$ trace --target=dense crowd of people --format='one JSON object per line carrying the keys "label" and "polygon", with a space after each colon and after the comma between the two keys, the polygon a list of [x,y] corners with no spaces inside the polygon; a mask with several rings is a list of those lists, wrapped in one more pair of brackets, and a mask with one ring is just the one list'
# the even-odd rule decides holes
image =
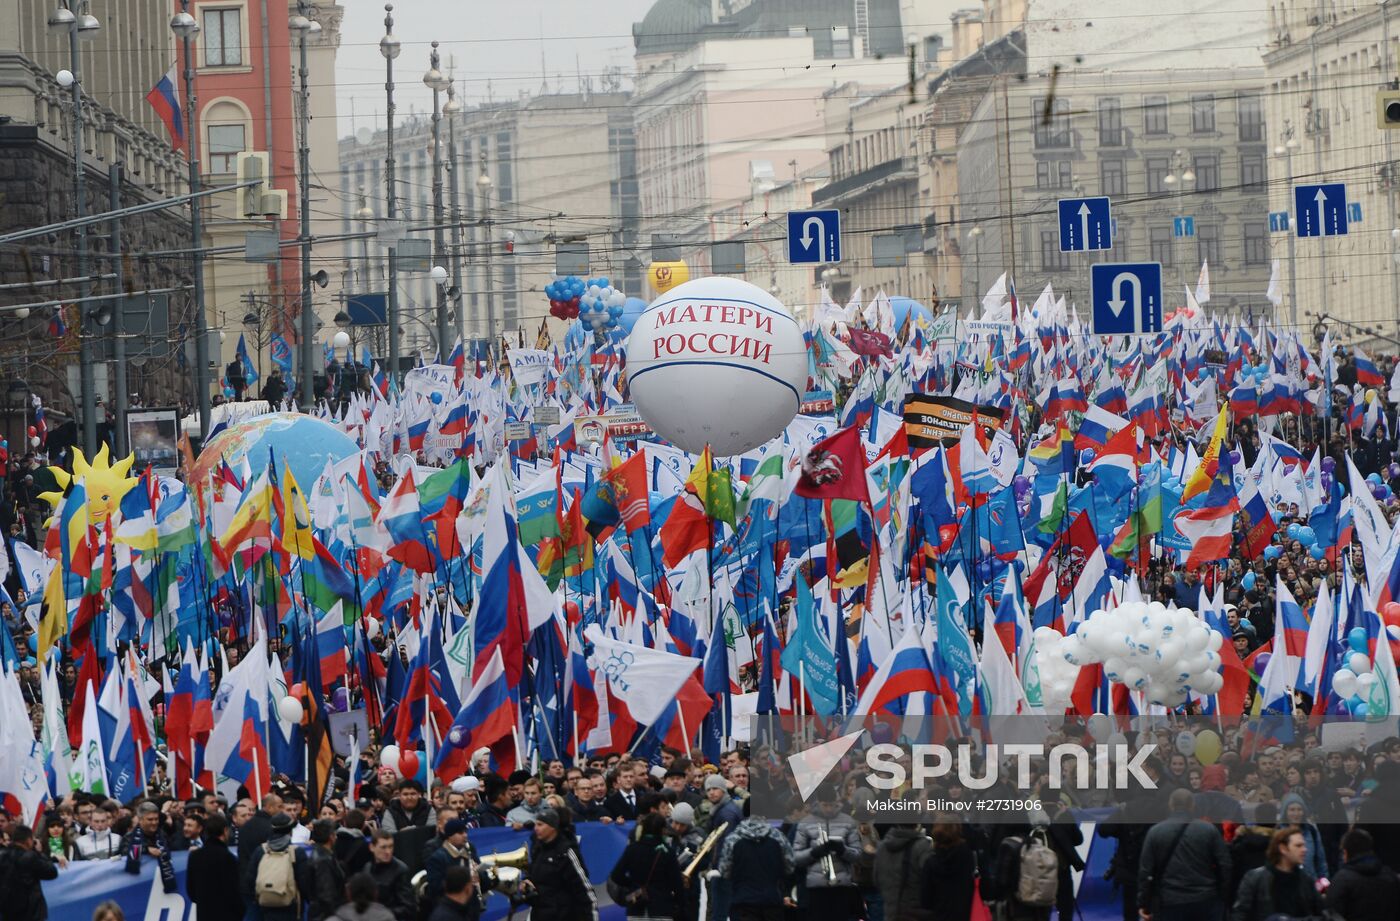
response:
{"label": "dense crowd of people", "polygon": [[[607,896],[631,917],[679,919],[933,921],[1048,921],[1075,917],[1075,875],[1084,873],[1085,820],[1114,852],[1105,877],[1121,895],[1124,921],[1301,918],[1328,912],[1344,921],[1385,921],[1400,901],[1400,738],[1365,749],[1321,750],[1319,736],[1300,722],[1295,740],[1254,751],[1248,732],[1225,732],[1223,752],[1207,764],[1179,751],[1144,761],[1152,783],[1089,815],[1070,794],[1056,793],[1039,773],[1032,791],[1043,807],[1002,821],[980,822],[947,811],[925,823],[860,821],[866,775],[856,769],[821,787],[807,804],[786,792],[789,781],[767,745],[734,749],[713,765],[666,748],[658,765],[615,755],[571,767],[558,759],[505,778],[489,771],[487,752],[478,752],[472,773],[426,792],[418,781],[373,768],[374,751],[366,752],[358,799],[346,798],[347,764],[323,802],[307,804],[302,789],[283,776],[260,802],[205,792],[186,803],[168,796],[158,771],[150,795],[128,804],[80,793],[64,797],[32,829],[0,811],[0,898],[6,920],[43,921],[48,916],[41,884],[80,862],[111,861],[132,874],[151,866],[168,893],[178,889],[172,854],[190,851],[184,892],[205,921],[308,919],[312,921],[452,921],[477,918],[494,888],[543,921],[596,919],[600,899],[588,880],[598,853],[580,844],[578,822],[620,824],[630,842],[608,872]],[[480,829],[526,831],[532,838],[522,881],[512,882],[473,843]],[[1005,782],[987,791],[971,791],[954,783],[905,795],[962,800],[1015,793]]]}

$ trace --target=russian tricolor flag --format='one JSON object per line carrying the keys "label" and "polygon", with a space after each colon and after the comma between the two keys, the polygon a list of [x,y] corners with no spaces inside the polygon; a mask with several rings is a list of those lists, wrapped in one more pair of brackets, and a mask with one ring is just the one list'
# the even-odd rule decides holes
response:
{"label": "russian tricolor flag", "polygon": [[468,771],[470,754],[480,747],[490,747],[495,760],[498,773],[508,774],[514,769],[515,755],[514,743],[515,707],[500,648],[495,647],[487,664],[476,678],[466,699],[448,731],[437,756],[434,770],[442,780],[452,780]]}
{"label": "russian tricolor flag", "polygon": [[177,64],[172,64],[170,68],[147,94],[146,99],[166,126],[172,139],[172,145],[177,151],[185,148],[185,132],[183,112],[177,90]]}

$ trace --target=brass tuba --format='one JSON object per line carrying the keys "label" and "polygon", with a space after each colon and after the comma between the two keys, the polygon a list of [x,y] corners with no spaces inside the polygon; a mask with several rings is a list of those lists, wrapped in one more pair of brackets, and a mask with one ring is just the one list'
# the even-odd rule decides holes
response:
{"label": "brass tuba", "polygon": [[514,851],[489,854],[482,858],[479,865],[485,872],[492,891],[500,892],[513,900],[518,898],[524,877],[523,870],[528,866],[529,860],[528,846],[523,845]]}

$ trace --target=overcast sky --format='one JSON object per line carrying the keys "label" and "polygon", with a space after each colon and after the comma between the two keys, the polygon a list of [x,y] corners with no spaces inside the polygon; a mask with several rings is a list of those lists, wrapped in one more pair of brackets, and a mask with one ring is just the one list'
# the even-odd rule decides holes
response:
{"label": "overcast sky", "polygon": [[[629,76],[632,68],[631,24],[643,18],[652,0],[395,0],[394,30],[404,47],[395,65],[396,101],[400,113],[431,110],[431,94],[421,82],[428,65],[431,40],[440,40],[444,66],[455,55],[458,94],[470,103],[492,97],[497,100],[518,95],[522,90],[537,94],[546,73],[551,91],[576,89],[579,71],[597,87],[607,67],[618,66]],[[383,126],[385,108],[384,63],[377,46],[384,32],[383,0],[340,0],[345,9],[337,67],[339,135],[347,135],[358,129]]]}

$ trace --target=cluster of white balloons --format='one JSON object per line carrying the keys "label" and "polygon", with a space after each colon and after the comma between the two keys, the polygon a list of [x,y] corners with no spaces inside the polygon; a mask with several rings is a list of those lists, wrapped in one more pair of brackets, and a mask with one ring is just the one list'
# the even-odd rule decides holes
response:
{"label": "cluster of white balloons", "polygon": [[1107,679],[1144,693],[1149,702],[1171,707],[1182,705],[1191,691],[1204,695],[1214,694],[1223,687],[1219,652],[1224,638],[1187,609],[1169,608],[1159,602],[1129,601],[1111,610],[1097,610],[1060,643],[1059,652],[1068,663],[1078,666],[1102,662]]}
{"label": "cluster of white balloons", "polygon": [[616,326],[621,315],[626,301],[626,295],[609,283],[607,278],[600,278],[592,281],[579,298],[580,318],[595,330]]}
{"label": "cluster of white balloons", "polygon": [[1070,662],[1063,654],[1065,636],[1049,626],[1043,626],[1035,629],[1034,636],[1036,659],[1039,676],[1043,707],[1048,714],[1061,715],[1069,708],[1074,685],[1081,667]]}
{"label": "cluster of white balloons", "polygon": [[1369,636],[1364,628],[1356,627],[1351,630],[1348,636],[1349,649],[1343,660],[1343,665],[1332,675],[1332,689],[1342,700],[1349,711],[1355,716],[1367,716],[1369,706],[1368,702],[1378,680],[1368,653]]}

